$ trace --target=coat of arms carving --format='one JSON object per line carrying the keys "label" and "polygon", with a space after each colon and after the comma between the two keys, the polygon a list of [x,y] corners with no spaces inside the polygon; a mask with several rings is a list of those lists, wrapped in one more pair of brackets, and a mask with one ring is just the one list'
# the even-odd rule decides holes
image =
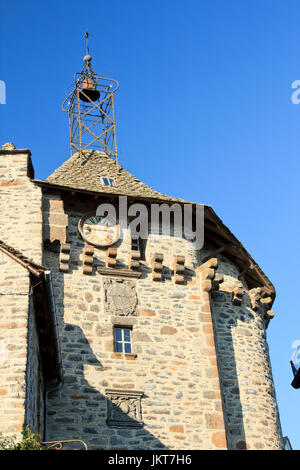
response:
{"label": "coat of arms carving", "polygon": [[144,393],[140,391],[114,390],[110,389],[111,390],[106,390],[107,402],[107,424],[112,426],[123,427],[139,427],[143,425],[141,411],[141,399]]}
{"label": "coat of arms carving", "polygon": [[107,278],[103,280],[104,284],[104,293],[105,311],[111,315],[120,316],[138,316],[137,303],[136,286],[135,281],[131,280],[117,279],[111,279]]}

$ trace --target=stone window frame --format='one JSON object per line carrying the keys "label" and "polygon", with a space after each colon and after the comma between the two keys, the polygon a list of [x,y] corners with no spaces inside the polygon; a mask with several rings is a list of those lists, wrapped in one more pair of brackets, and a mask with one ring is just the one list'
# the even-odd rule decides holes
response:
{"label": "stone window frame", "polygon": [[[114,351],[115,353],[126,354],[132,354],[133,347],[132,338],[132,325],[124,325],[114,324],[113,327],[114,347]],[[117,329],[122,331],[122,341],[117,341],[116,338],[116,334],[115,334]],[[125,341],[124,338],[124,330],[126,330],[130,331],[130,341]],[[116,343],[118,343],[122,344],[122,351],[117,351]],[[125,343],[130,345],[130,352],[126,352],[125,349]]]}
{"label": "stone window frame", "polygon": [[[143,391],[128,390],[122,389],[106,389],[105,393],[107,404],[107,417],[106,421],[107,425],[111,427],[126,428],[141,428],[144,424],[142,418],[141,398],[143,397],[144,393]],[[125,419],[114,418],[114,407],[120,407],[121,415]],[[126,407],[122,409],[122,405]],[[126,415],[128,417],[126,420]]]}
{"label": "stone window frame", "polygon": [[[119,327],[127,329],[131,329],[132,332],[135,324],[136,326],[137,322],[136,317],[124,317],[116,316],[111,318],[112,328],[112,336],[114,340],[114,326],[115,327]],[[114,344],[113,340],[113,350],[112,357],[115,359],[117,359],[136,360],[138,356],[137,353],[127,353],[115,352]],[[134,348],[133,337],[132,335],[132,349]]]}

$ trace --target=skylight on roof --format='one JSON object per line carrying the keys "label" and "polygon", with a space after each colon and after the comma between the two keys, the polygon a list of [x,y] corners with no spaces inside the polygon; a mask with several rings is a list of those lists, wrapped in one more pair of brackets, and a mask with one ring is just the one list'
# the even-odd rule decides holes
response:
{"label": "skylight on roof", "polygon": [[101,177],[102,181],[102,183],[106,186],[117,186],[117,184],[114,178],[110,177]]}

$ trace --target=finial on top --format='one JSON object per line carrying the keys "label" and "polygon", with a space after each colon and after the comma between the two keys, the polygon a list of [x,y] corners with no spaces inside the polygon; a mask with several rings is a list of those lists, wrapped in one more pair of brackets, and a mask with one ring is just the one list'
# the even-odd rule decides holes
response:
{"label": "finial on top", "polygon": [[88,63],[91,62],[92,58],[90,54],[89,53],[88,39],[89,35],[88,31],[85,32],[86,44],[86,55],[84,57],[84,62]]}

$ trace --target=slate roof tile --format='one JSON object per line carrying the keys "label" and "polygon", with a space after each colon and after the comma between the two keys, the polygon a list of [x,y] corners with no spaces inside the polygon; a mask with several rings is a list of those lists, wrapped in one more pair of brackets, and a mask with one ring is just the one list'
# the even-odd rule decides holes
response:
{"label": "slate roof tile", "polygon": [[[163,200],[182,202],[187,202],[182,199],[176,198],[172,198],[157,191],[142,182],[122,167],[116,164],[115,161],[104,152],[96,151],[84,151],[81,160],[78,152],[65,162],[48,177],[46,181],[64,186],[80,189],[116,194],[123,194],[129,196],[151,197]],[[102,181],[101,177],[111,177],[115,179],[117,186],[106,186]]]}

